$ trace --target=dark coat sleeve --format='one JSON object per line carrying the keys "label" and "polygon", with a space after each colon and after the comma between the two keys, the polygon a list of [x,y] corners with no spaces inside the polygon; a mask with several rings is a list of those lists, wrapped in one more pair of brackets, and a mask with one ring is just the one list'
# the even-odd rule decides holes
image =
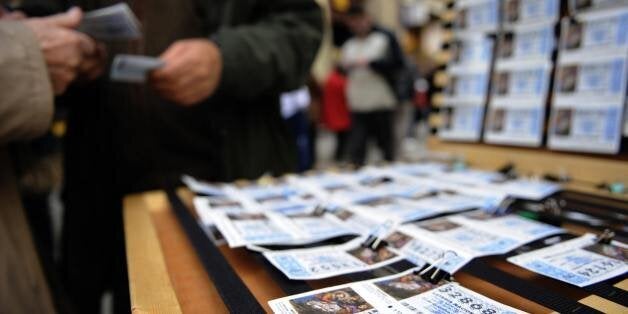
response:
{"label": "dark coat sleeve", "polygon": [[383,33],[386,37],[388,41],[388,51],[385,57],[378,60],[371,61],[369,65],[372,69],[381,74],[387,77],[393,76],[395,72],[403,68],[405,64],[404,56],[402,50],[398,41],[396,37],[392,32],[382,28],[376,27],[374,31]]}
{"label": "dark coat sleeve", "polygon": [[223,59],[223,71],[220,86],[218,92],[231,98],[243,100],[252,100],[261,95],[281,92],[296,89],[304,84],[316,55],[322,38],[323,20],[321,9],[314,0],[263,0],[264,11],[249,24],[222,27],[212,37],[220,47]]}

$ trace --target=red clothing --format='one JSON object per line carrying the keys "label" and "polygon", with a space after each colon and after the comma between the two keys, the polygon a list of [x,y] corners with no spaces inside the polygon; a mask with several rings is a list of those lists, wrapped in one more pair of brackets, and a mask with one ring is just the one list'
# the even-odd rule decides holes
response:
{"label": "red clothing", "polygon": [[348,130],[351,124],[350,117],[346,97],[346,92],[347,80],[345,76],[338,71],[333,71],[327,79],[325,83],[323,94],[322,119],[324,126],[330,130],[335,132]]}

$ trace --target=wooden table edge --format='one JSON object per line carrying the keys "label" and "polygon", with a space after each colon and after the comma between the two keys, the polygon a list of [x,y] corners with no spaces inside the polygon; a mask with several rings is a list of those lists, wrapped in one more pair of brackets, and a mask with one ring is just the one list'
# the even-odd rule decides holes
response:
{"label": "wooden table edge", "polygon": [[125,197],[123,211],[127,263],[132,313],[163,313],[172,314],[183,313],[172,284],[165,264],[163,251],[149,212],[150,205],[147,198],[151,196],[162,192],[148,192],[148,193],[132,195]]}

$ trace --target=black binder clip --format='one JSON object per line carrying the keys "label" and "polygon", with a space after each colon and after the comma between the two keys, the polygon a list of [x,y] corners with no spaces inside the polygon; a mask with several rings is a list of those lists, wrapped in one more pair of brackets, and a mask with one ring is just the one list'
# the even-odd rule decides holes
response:
{"label": "black binder clip", "polygon": [[379,237],[375,235],[369,235],[369,236],[361,245],[362,247],[369,248],[375,251],[376,251],[383,247],[388,245],[388,242],[380,237]]}
{"label": "black binder clip", "polygon": [[511,197],[506,197],[495,207],[492,213],[492,214],[496,216],[500,216],[507,213],[510,209],[513,204],[515,203],[516,199]]}
{"label": "black binder clip", "polygon": [[317,216],[322,216],[327,212],[329,211],[328,207],[326,205],[322,204],[318,204],[314,209],[312,212],[312,215]]}
{"label": "black binder clip", "polygon": [[615,232],[609,229],[605,229],[604,232],[597,237],[597,243],[602,244],[610,245],[615,236]]}
{"label": "black binder clip", "polygon": [[446,262],[448,258],[448,254],[454,256],[458,255],[453,251],[450,250],[443,252],[443,254],[429,266],[421,270],[416,270],[415,274],[420,276],[423,279],[433,284],[436,284],[442,280],[445,279],[449,281],[453,281],[453,277],[449,274],[441,269],[442,264]]}

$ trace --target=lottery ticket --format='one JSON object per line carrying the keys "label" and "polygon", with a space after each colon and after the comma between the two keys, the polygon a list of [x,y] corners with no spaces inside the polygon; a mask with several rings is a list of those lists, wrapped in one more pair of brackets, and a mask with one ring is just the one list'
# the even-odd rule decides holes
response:
{"label": "lottery ticket", "polygon": [[290,279],[297,280],[311,280],[322,279],[345,274],[370,270],[378,268],[398,261],[403,259],[403,257],[393,252],[384,245],[375,250],[361,245],[365,239],[363,236],[341,245],[335,245],[312,248],[280,251],[272,251],[264,252],[263,255],[278,269]]}
{"label": "lottery ticket", "polygon": [[550,182],[538,180],[520,179],[516,179],[497,184],[492,184],[487,188],[492,189],[494,188],[502,191],[512,197],[539,201],[561,190],[561,186],[558,184]]}
{"label": "lottery ticket", "polygon": [[360,203],[356,210],[362,212],[366,216],[375,216],[379,215],[400,222],[407,222],[415,220],[422,219],[446,213],[452,213],[477,208],[482,208],[485,204],[485,199],[482,197],[445,192],[437,193],[427,194],[411,197],[387,196]]}
{"label": "lottery ticket", "polygon": [[213,184],[205,182],[198,180],[191,176],[187,175],[182,175],[181,180],[189,189],[195,193],[203,195],[211,195],[216,196],[225,195],[225,192],[223,190],[222,185],[218,184]]}
{"label": "lottery ticket", "polygon": [[328,213],[318,213],[313,211],[287,215],[270,211],[249,211],[237,213],[230,213],[222,211],[208,211],[206,219],[214,223],[226,239],[230,247],[240,247],[248,245],[300,245],[318,242],[345,235],[358,235],[355,231],[347,227],[344,222],[333,215]]}
{"label": "lottery ticket", "polygon": [[490,299],[472,291],[456,283],[442,281],[436,285],[426,281],[416,274],[414,269],[398,274],[376,279],[346,284],[313,291],[269,301],[269,305],[274,313],[284,314],[307,313],[429,313],[524,313],[518,310]]}
{"label": "lottery ticket", "polygon": [[531,271],[580,287],[588,286],[623,274],[628,271],[628,245],[615,241],[610,244],[597,243],[596,236],[592,234],[586,234],[580,237],[537,250],[509,258],[508,261]]}
{"label": "lottery ticket", "polygon": [[500,234],[507,234],[518,241],[520,245],[550,236],[565,232],[564,229],[547,224],[527,219],[517,215],[512,214],[501,216],[495,216],[485,211],[480,210],[448,217],[451,221],[482,230],[488,230],[493,233]]}
{"label": "lottery ticket", "polygon": [[439,268],[451,274],[453,274],[473,259],[472,255],[455,247],[428,237],[413,237],[410,232],[403,232],[403,226],[388,235],[385,239],[390,250],[403,256],[409,261],[421,268],[427,264],[436,265],[437,263]]}
{"label": "lottery ticket", "polygon": [[444,246],[452,248],[454,252],[462,252],[466,255],[477,257],[489,255],[504,254],[516,248],[529,241],[521,235],[513,236],[511,232],[507,232],[485,229],[482,225],[470,223],[448,217],[443,217],[415,223],[404,225],[402,230],[417,238],[427,237],[439,242]]}
{"label": "lottery ticket", "polygon": [[422,162],[424,163],[406,164],[396,164],[383,169],[387,171],[398,174],[406,175],[414,177],[423,177],[437,175],[447,171],[448,167],[445,163],[431,162]]}

